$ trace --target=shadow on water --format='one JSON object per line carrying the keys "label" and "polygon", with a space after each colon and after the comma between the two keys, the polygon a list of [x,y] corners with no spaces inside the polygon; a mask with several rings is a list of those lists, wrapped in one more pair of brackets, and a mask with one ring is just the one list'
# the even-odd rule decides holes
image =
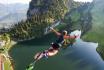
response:
{"label": "shadow on water", "polygon": [[[31,40],[27,40],[22,42],[17,43],[23,45],[24,45],[28,46],[26,45],[30,46],[39,45],[37,46],[45,45],[49,44],[48,45],[55,40],[56,40],[56,38],[55,34],[51,33],[50,34],[44,35],[44,36],[40,38],[36,38]],[[41,43],[41,44],[40,45],[40,43]]]}
{"label": "shadow on water", "polygon": [[[67,49],[61,49],[58,54],[59,55],[53,56],[55,57],[51,57],[48,59],[43,59],[36,63],[36,66],[34,70],[104,70],[104,63],[102,59],[101,59],[99,55],[96,51],[96,49],[98,45],[97,43],[87,42],[83,42],[82,40],[78,40],[73,46],[69,46]],[[10,54],[13,58],[15,62],[15,70],[25,70],[26,66],[32,61],[33,61],[33,57],[35,53],[36,55],[36,52],[38,52],[50,47],[49,45],[45,46],[45,45],[40,46],[30,45],[31,46],[27,45],[27,47],[25,44],[25,46],[21,44],[19,44],[15,45],[10,51]]]}

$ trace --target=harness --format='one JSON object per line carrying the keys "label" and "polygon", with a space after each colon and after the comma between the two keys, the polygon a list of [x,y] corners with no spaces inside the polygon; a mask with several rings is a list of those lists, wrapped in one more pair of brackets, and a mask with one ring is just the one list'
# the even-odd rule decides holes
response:
{"label": "harness", "polygon": [[48,52],[43,51],[45,52],[43,52],[43,57],[48,58]]}
{"label": "harness", "polygon": [[59,37],[57,41],[56,39],[56,44],[60,45],[59,46],[59,47],[63,47],[61,46],[66,47],[73,44],[75,41],[75,39],[70,39],[72,38],[68,39],[64,39],[64,36],[62,35],[60,36]]}
{"label": "harness", "polygon": [[62,34],[60,37],[59,35],[59,37],[56,41],[55,43],[59,45],[60,48],[64,42],[64,39]]}
{"label": "harness", "polygon": [[[64,40],[63,35],[59,36],[59,38],[55,41],[57,42],[51,43],[53,49],[49,49],[49,51],[54,50],[58,50],[62,45],[63,47],[64,42],[65,44],[65,38]],[[48,52],[44,51],[43,53],[43,57],[48,58]]]}

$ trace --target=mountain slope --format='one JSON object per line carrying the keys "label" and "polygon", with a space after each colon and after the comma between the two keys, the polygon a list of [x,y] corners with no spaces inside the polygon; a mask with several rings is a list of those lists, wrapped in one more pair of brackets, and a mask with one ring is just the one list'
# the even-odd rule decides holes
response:
{"label": "mountain slope", "polygon": [[104,59],[104,41],[103,43],[104,39],[104,31],[103,33],[104,27],[104,18],[103,20],[104,16],[104,1],[102,0],[95,0],[94,2],[94,6],[92,10],[92,15],[93,19],[92,23],[93,23],[92,29],[83,37],[85,40],[90,41],[98,42],[99,44],[99,48],[98,46],[97,50],[103,57]]}

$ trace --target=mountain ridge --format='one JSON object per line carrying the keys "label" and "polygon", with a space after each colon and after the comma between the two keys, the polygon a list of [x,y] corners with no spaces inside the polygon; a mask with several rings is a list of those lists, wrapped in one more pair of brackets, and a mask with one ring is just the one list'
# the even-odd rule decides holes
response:
{"label": "mountain ridge", "polygon": [[[10,4],[6,5],[4,4],[0,4],[0,25],[3,26],[3,24],[12,25],[10,24],[12,23],[13,24],[17,23],[22,20],[25,20],[26,19],[26,15],[28,8],[28,4],[14,3],[16,4]],[[19,17],[19,18],[18,19],[18,17]],[[8,20],[10,21],[7,21]],[[6,25],[4,25],[4,26],[5,26]]]}

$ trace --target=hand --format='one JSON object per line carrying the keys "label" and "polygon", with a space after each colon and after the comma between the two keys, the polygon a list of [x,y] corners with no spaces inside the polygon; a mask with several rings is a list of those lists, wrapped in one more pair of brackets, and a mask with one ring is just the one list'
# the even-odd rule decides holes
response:
{"label": "hand", "polygon": [[53,27],[50,27],[51,30],[53,30]]}
{"label": "hand", "polygon": [[76,39],[79,35],[74,35]]}

